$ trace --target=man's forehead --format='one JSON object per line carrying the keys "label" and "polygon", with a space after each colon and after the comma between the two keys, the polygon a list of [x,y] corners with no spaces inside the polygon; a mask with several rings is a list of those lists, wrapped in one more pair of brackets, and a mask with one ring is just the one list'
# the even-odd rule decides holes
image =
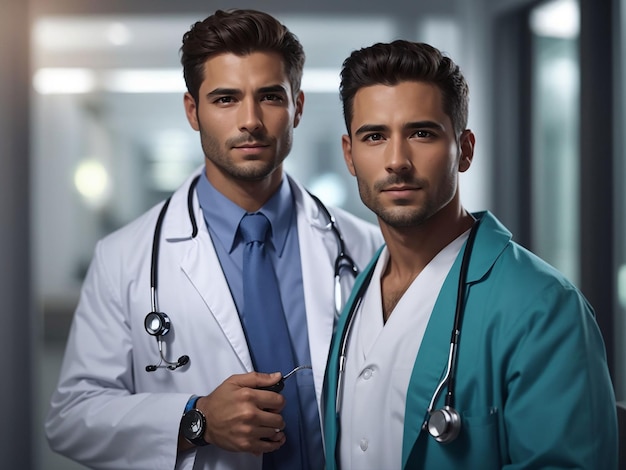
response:
{"label": "man's forehead", "polygon": [[286,72],[284,62],[279,54],[271,52],[254,52],[246,55],[238,55],[231,53],[226,53],[213,56],[206,60],[204,67],[204,81],[211,82],[219,82],[214,86],[229,87],[229,83],[238,84],[253,84],[259,87],[288,83],[288,76]]}
{"label": "man's forehead", "polygon": [[413,81],[415,82],[403,82],[393,85],[386,85],[380,84],[364,87],[358,90],[353,100],[353,120],[382,124],[393,120],[420,121],[428,120],[435,121],[444,120],[446,116],[443,109],[442,95],[438,87],[430,83]]}

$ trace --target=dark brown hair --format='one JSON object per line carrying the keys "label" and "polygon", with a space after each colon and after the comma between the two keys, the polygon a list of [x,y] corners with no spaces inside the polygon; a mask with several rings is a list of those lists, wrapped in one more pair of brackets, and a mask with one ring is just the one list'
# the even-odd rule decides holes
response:
{"label": "dark brown hair", "polygon": [[419,81],[435,84],[442,91],[444,111],[450,118],[457,137],[466,128],[468,116],[469,88],[458,66],[449,58],[445,56],[437,49],[427,44],[397,40],[390,43],[378,43],[366,48],[354,51],[344,62],[342,68],[340,90],[346,127],[350,136],[350,123],[353,117],[353,101],[355,95],[360,88],[381,84],[391,86],[407,81]]}
{"label": "dark brown hair", "polygon": [[282,57],[294,97],[300,88],[305,56],[302,46],[296,36],[275,18],[264,12],[247,9],[233,9],[227,11],[219,10],[202,21],[196,22],[184,36],[181,48],[181,62],[187,89],[198,103],[199,88],[204,78],[204,66],[207,59],[219,54],[230,53],[242,56],[261,51],[278,53]]}

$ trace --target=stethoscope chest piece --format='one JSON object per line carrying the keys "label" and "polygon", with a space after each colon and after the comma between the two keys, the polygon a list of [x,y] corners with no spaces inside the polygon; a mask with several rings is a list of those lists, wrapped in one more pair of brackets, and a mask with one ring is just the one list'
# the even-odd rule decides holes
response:
{"label": "stethoscope chest piece", "polygon": [[444,444],[451,442],[458,437],[461,427],[461,419],[457,410],[448,406],[443,406],[445,407],[433,411],[429,417],[427,425],[429,433],[437,442]]}
{"label": "stethoscope chest piece", "polygon": [[[164,336],[171,330],[171,322],[167,314],[159,311],[157,289],[160,233],[171,198],[168,198],[163,205],[157,219],[154,230],[150,269],[151,310],[144,319],[144,327],[148,334],[156,338],[160,359],[159,364],[150,364],[144,369],[148,372],[153,372],[160,368],[165,368],[169,370],[175,370],[189,363],[189,356],[185,355],[179,357],[176,362],[169,361],[165,358],[163,350]],[[337,315],[342,303],[341,294],[340,272],[343,267],[348,268],[354,276],[358,275],[358,270],[351,257],[346,253],[344,241],[332,215],[319,199],[311,195],[322,212],[328,217],[331,229],[336,236],[339,247],[339,253],[334,264],[335,268],[335,299]],[[193,197],[200,175],[193,179],[190,185],[187,196],[187,203],[189,216],[192,227],[191,238],[196,238],[198,230],[193,204]]]}
{"label": "stethoscope chest piece", "polygon": [[171,324],[169,317],[163,312],[152,311],[146,315],[144,322],[145,330],[152,336],[163,336],[169,332]]}

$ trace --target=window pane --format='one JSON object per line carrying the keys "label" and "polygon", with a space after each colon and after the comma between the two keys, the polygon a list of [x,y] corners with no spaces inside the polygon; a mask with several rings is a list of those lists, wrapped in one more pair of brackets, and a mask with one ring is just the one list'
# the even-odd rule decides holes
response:
{"label": "window pane", "polygon": [[618,98],[618,110],[616,131],[615,182],[616,193],[615,214],[615,237],[617,241],[616,252],[618,257],[617,264],[617,277],[618,305],[616,309],[615,327],[615,350],[616,354],[615,381],[616,396],[619,401],[626,401],[626,220],[624,216],[626,209],[626,189],[624,185],[626,178],[626,134],[622,131],[626,125],[626,61],[624,57],[626,50],[626,0],[621,0],[621,20],[618,29],[620,34],[619,43],[616,47],[618,52],[616,56],[621,58],[617,65],[617,85],[616,94]]}
{"label": "window pane", "polygon": [[532,98],[532,170],[531,174],[533,226],[532,237],[533,248],[542,257],[567,275],[574,283],[578,283],[578,248],[579,244],[578,227],[578,183],[579,86],[578,31],[578,4],[572,0],[557,0],[544,3],[531,12],[531,22],[533,57]]}

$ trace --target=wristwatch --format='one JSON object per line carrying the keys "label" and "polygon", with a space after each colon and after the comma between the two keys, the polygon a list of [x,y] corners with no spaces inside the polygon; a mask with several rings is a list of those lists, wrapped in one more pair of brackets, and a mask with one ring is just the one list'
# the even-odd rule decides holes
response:
{"label": "wristwatch", "polygon": [[203,413],[199,410],[195,408],[196,403],[200,397],[194,395],[188,400],[181,422],[181,430],[184,438],[195,446],[205,446],[209,444],[203,438],[206,427],[206,419]]}

